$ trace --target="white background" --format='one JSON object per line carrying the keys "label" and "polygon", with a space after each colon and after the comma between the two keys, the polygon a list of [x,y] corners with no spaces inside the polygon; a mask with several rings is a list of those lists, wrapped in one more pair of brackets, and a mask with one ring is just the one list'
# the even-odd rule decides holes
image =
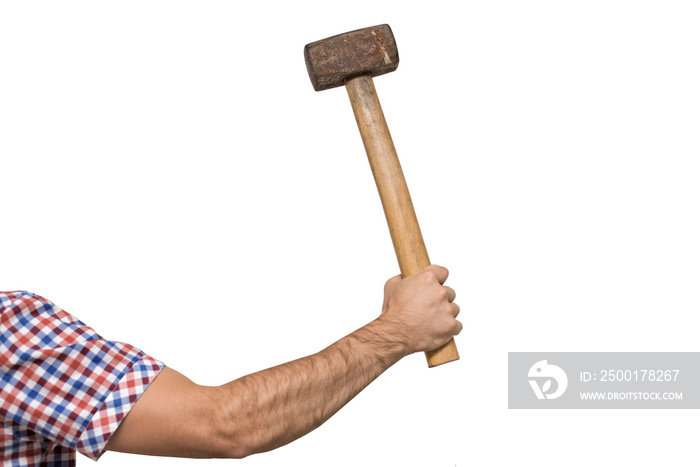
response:
{"label": "white background", "polygon": [[321,428],[287,447],[240,461],[172,460],[107,453],[98,465],[389,466],[697,464],[697,411],[516,411],[507,409],[507,351],[697,351],[700,267],[700,137],[699,5],[690,1],[566,1],[384,2],[342,2],[4,2],[0,8],[0,201],[2,208],[0,290],[27,289],[43,295],[110,338],[130,342],[201,384],[216,384],[317,351],[378,315],[384,281],[399,272],[381,208],[345,90],[312,91],[301,52],[308,42],[353,29],[388,22],[393,28],[402,60],[398,70],[375,81],[400,156],[432,261],[449,267],[465,329],[458,339],[461,361],[429,371],[421,354],[398,363]]}

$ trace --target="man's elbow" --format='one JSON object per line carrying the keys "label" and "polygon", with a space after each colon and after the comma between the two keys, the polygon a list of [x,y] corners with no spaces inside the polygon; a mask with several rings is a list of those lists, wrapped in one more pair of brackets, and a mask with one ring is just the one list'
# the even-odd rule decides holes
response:
{"label": "man's elbow", "polygon": [[222,427],[217,427],[216,432],[211,435],[208,440],[210,454],[212,458],[242,459],[251,455],[257,452],[254,447],[252,442],[229,427],[224,426]]}
{"label": "man's elbow", "polygon": [[236,409],[234,405],[227,398],[228,394],[219,393],[213,398],[211,407],[212,421],[211,425],[213,429],[209,438],[213,457],[222,458],[242,459],[249,456],[267,450],[262,447],[259,430],[241,415],[244,411]]}
{"label": "man's elbow", "polygon": [[221,455],[215,456],[219,458],[238,459],[242,459],[256,453],[255,450],[247,446],[238,443],[232,442],[222,450]]}
{"label": "man's elbow", "polygon": [[229,426],[220,431],[216,437],[216,441],[213,447],[214,457],[221,458],[242,459],[251,455],[265,451],[266,449],[262,448],[261,443],[257,442],[254,437],[249,434],[244,434],[237,430],[233,429]]}

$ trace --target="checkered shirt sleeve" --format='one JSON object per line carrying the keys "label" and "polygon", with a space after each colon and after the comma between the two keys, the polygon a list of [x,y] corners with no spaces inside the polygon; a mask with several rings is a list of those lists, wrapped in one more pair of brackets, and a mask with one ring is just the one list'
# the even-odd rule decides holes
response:
{"label": "checkered shirt sleeve", "polygon": [[100,457],[109,439],[138,398],[164,367],[162,363],[127,344],[105,340],[93,330],[46,299],[29,292],[0,292],[0,443],[2,447],[2,459],[5,466],[74,466],[76,451],[96,460]]}

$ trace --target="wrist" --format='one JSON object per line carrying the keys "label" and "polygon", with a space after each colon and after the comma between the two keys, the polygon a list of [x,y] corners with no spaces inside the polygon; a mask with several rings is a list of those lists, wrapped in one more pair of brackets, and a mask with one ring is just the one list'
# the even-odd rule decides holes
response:
{"label": "wrist", "polygon": [[368,348],[370,352],[378,357],[381,361],[385,363],[387,368],[406,356],[414,352],[406,345],[401,335],[397,332],[397,328],[384,320],[381,316],[359,329],[353,334],[355,338]]}

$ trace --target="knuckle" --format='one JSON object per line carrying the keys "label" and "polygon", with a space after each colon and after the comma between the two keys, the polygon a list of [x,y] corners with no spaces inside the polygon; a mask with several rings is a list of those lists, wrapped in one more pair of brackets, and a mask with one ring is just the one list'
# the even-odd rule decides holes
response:
{"label": "knuckle", "polygon": [[384,286],[386,291],[386,289],[388,289],[392,288],[394,285],[401,281],[401,277],[399,276],[394,276],[386,281]]}
{"label": "knuckle", "polygon": [[436,281],[436,275],[433,271],[427,270],[425,270],[420,273],[419,272],[419,277],[423,283],[431,283],[435,281]]}
{"label": "knuckle", "polygon": [[449,276],[449,270],[446,268],[442,266],[436,266],[436,276],[439,271],[439,277],[440,275],[442,281],[444,282]]}

